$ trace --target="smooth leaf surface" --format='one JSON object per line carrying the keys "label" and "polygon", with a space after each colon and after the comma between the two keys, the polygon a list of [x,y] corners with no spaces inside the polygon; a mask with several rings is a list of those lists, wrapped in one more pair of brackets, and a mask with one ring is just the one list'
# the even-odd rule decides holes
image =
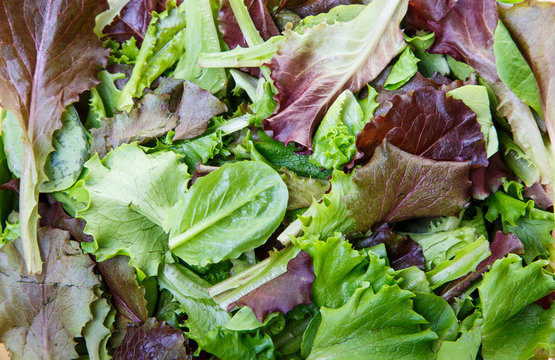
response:
{"label": "smooth leaf surface", "polygon": [[195,183],[169,214],[165,227],[169,230],[170,236],[169,246],[172,252],[190,264],[203,266],[223,260],[237,257],[242,253],[263,244],[280,223],[285,213],[288,197],[287,188],[277,173],[269,166],[261,162],[239,162],[225,165],[213,172],[199,179]]}

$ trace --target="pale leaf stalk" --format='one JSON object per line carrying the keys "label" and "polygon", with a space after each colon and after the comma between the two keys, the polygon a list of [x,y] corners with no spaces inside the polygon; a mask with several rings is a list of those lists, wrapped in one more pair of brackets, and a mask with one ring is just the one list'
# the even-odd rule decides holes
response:
{"label": "pale leaf stalk", "polygon": [[41,256],[38,244],[37,231],[37,227],[39,218],[38,209],[38,189],[39,185],[37,169],[33,148],[25,134],[23,142],[24,152],[23,164],[20,187],[20,224],[21,238],[24,256],[27,269],[30,274],[37,274],[42,272],[42,263]]}

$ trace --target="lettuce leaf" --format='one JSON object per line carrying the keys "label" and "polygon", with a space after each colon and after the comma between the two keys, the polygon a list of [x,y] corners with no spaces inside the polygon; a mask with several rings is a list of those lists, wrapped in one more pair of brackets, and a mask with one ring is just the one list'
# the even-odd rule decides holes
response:
{"label": "lettuce leaf", "polygon": [[312,265],[312,259],[305,251],[301,251],[292,259],[287,263],[287,271],[279,276],[265,283],[242,297],[234,303],[229,306],[228,309],[237,306],[249,306],[254,312],[258,321],[263,322],[268,314],[278,311],[284,314],[300,304],[311,305],[311,290],[314,279],[314,273]]}
{"label": "lettuce leaf", "polygon": [[421,330],[420,326],[427,323],[426,319],[414,311],[411,299],[415,296],[411,292],[401,289],[396,285],[385,285],[376,293],[370,285],[366,284],[356,290],[352,297],[344,306],[337,309],[321,308],[322,321],[316,335],[308,360],[323,359],[351,359],[355,358],[374,359],[431,359],[435,357],[430,347],[437,336],[431,329]]}
{"label": "lettuce leaf", "polygon": [[114,359],[130,359],[145,360],[153,358],[166,359],[181,359],[192,360],[192,352],[188,347],[188,342],[181,331],[174,329],[168,325],[153,318],[149,318],[145,323],[128,328],[125,337],[114,353]]}
{"label": "lettuce leaf", "polygon": [[498,18],[497,2],[493,0],[478,1],[468,0],[450,1],[443,7],[437,7],[437,1],[429,0],[413,0],[413,5],[419,9],[421,29],[434,31],[436,38],[430,52],[450,55],[457,60],[463,61],[476,70],[480,76],[492,89],[499,100],[497,114],[501,117],[506,117],[510,126],[515,142],[534,163],[542,175],[542,183],[550,183],[551,175],[547,158],[540,131],[529,107],[500,79],[496,65],[496,57],[493,49],[494,41],[494,34],[498,25]]}
{"label": "lettuce leaf", "polygon": [[172,207],[185,192],[189,176],[185,165],[179,162],[179,157],[171,152],[160,152],[148,155],[135,143],[127,145],[123,145],[112,151],[102,160],[96,155],[85,164],[88,174],[69,191],[79,200],[77,217],[86,220],[85,232],[94,236],[94,242],[82,244],[84,250],[95,255],[99,262],[119,254],[130,256],[130,265],[134,266],[141,274],[155,275],[168,249],[168,236],[161,227]]}
{"label": "lettuce leaf", "polygon": [[385,83],[384,86],[387,90],[394,90],[400,87],[410,80],[411,77],[414,76],[418,69],[418,65],[417,65],[420,60],[416,57],[414,55],[410,47],[407,46],[393,66]]}
{"label": "lettuce leaf", "polygon": [[485,359],[527,359],[533,356],[538,347],[546,347],[554,341],[553,308],[547,311],[536,305],[530,305],[535,301],[555,290],[555,276],[542,268],[548,263],[544,261],[537,261],[526,266],[522,267],[522,260],[516,255],[511,254],[506,258],[495,262],[491,270],[485,275],[481,284],[478,288],[484,320],[482,331],[483,340],[482,353]]}
{"label": "lettuce leaf", "polygon": [[437,160],[458,160],[462,159],[471,161],[473,166],[487,166],[488,163],[484,140],[480,125],[476,120],[476,114],[461,101],[447,97],[443,91],[430,88],[416,89],[412,95],[393,96],[392,106],[386,115],[377,117],[366,125],[357,140],[357,148],[367,156],[371,157],[375,150],[384,140],[406,152],[426,158]]}
{"label": "lettuce leaf", "polygon": [[338,96],[327,112],[313,137],[312,144],[314,151],[310,158],[311,163],[328,169],[339,168],[350,161],[356,153],[356,148],[355,143],[357,134],[361,131],[365,124],[363,111],[356,98],[349,90],[346,90]]}
{"label": "lettuce leaf", "polygon": [[365,232],[378,222],[396,222],[418,217],[432,217],[457,215],[466,205],[466,199],[470,184],[468,180],[469,162],[458,162],[436,161],[409,154],[384,141],[375,151],[371,161],[366,165],[356,170],[353,179],[354,187],[344,198],[345,204],[355,222],[355,229],[360,231]]}
{"label": "lettuce leaf", "polygon": [[227,81],[225,70],[221,68],[201,68],[198,63],[200,53],[205,52],[220,53],[220,42],[213,16],[211,0],[185,0],[182,6],[184,8],[186,21],[187,25],[185,29],[184,40],[186,47],[184,54],[178,54],[180,57],[173,74],[174,78],[192,81],[199,85],[203,89],[208,90],[214,94],[217,93],[225,88]]}
{"label": "lettuce leaf", "polygon": [[[287,189],[280,177],[271,167],[261,162],[252,161],[227,164],[215,171],[199,179],[169,213],[164,226],[170,234],[169,247],[171,251],[189,264],[203,266],[223,260],[237,257],[242,253],[263,244],[278,226],[285,214],[288,196]],[[246,183],[243,179],[250,179]]]}
{"label": "lettuce leaf", "polygon": [[[100,30],[97,34],[101,37],[108,37],[119,42],[123,42],[133,37],[137,40],[139,45],[141,44],[146,32],[152,16],[152,11],[156,10],[160,11],[160,2],[165,2],[165,0],[129,0],[125,1],[119,0],[109,0],[110,9],[106,14],[102,13],[99,17],[106,17],[115,15],[111,21],[106,20],[101,22],[97,18],[95,30]],[[102,22],[106,25],[101,29]]]}
{"label": "lettuce leaf", "polygon": [[408,1],[402,0],[389,1],[377,0],[368,5],[355,19],[349,22],[330,25],[324,23],[308,29],[302,35],[286,29],[286,39],[270,63],[272,70],[272,77],[279,92],[276,96],[278,103],[275,113],[263,122],[264,129],[273,131],[275,139],[287,144],[293,141],[308,149],[312,149],[312,133],[334,100],[346,89],[356,92],[379,74],[392,58],[396,56],[404,47],[405,43],[398,25],[405,13]]}
{"label": "lettuce leaf", "polygon": [[92,317],[90,310],[91,303],[97,299],[94,288],[100,284],[99,277],[92,272],[94,264],[90,258],[82,253],[78,243],[69,240],[69,234],[65,231],[48,228],[39,228],[40,250],[44,260],[43,272],[38,275],[27,275],[21,241],[16,241],[5,246],[0,251],[0,321],[3,325],[0,329],[0,341],[6,344],[14,359],[77,358],[74,338],[81,336],[81,330]]}
{"label": "lettuce leaf", "polygon": [[149,87],[155,79],[176,63],[179,59],[185,47],[186,16],[184,4],[176,8],[175,0],[169,0],[167,4],[166,10],[160,13],[154,12],[150,22],[129,80],[125,85],[116,103],[116,108],[121,111],[129,111],[132,107],[134,103],[133,98],[141,97],[144,89]]}
{"label": "lettuce leaf", "polygon": [[108,54],[93,31],[96,16],[102,9],[105,3],[94,0],[76,1],[40,0],[38,1],[8,2],[0,3],[0,43],[3,49],[3,55],[0,59],[0,106],[10,111],[16,116],[23,131],[22,141],[24,148],[23,166],[21,179],[20,208],[21,237],[29,273],[39,273],[42,269],[36,230],[38,218],[38,200],[39,186],[48,179],[44,167],[49,153],[53,150],[52,141],[54,131],[62,127],[61,116],[67,106],[78,100],[78,94],[93,87],[97,82],[95,75],[97,68],[105,65]]}

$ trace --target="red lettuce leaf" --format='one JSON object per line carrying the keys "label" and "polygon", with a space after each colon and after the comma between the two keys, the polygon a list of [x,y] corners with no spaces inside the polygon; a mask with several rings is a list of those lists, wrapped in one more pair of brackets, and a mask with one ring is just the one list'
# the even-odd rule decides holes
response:
{"label": "red lettuce leaf", "polygon": [[78,100],[79,94],[98,83],[96,76],[97,68],[105,66],[109,51],[104,49],[101,42],[93,31],[97,14],[106,7],[106,0],[37,0],[9,1],[1,0],[0,5],[0,47],[2,54],[0,58],[0,105],[15,114],[23,131],[22,139],[24,151],[24,157],[20,190],[20,213],[21,235],[26,261],[30,273],[38,273],[42,269],[39,249],[37,244],[38,200],[39,185],[48,179],[44,169],[48,154],[53,150],[52,139],[54,131],[62,127],[61,116],[66,106]]}
{"label": "red lettuce leaf", "polygon": [[479,200],[484,200],[491,193],[495,193],[501,186],[505,178],[512,177],[512,173],[505,165],[499,153],[494,153],[488,160],[489,163],[487,167],[483,167],[472,169],[471,173],[472,187],[472,197]]}
{"label": "red lettuce leaf", "polygon": [[469,179],[470,162],[442,161],[437,161],[410,154],[385,141],[376,150],[370,162],[356,171],[353,177],[354,188],[344,199],[346,206],[355,222],[355,229],[364,233],[375,224],[381,222],[391,223],[419,217],[432,217],[458,215],[467,205],[467,199],[471,184]]}
{"label": "red lettuce leaf", "polygon": [[[549,183],[551,175],[546,153],[540,131],[529,107],[512,91],[505,85],[498,75],[495,54],[493,48],[495,32],[499,21],[497,1],[493,0],[459,0],[455,2],[441,1],[441,11],[422,11],[416,16],[409,14],[409,18],[417,17],[426,26],[425,30],[434,31],[436,40],[428,52],[446,54],[473,67],[480,76],[492,89],[499,101],[497,113],[500,117],[506,117],[512,131],[513,137],[515,142],[538,168],[542,176],[542,182]],[[415,9],[432,9],[438,4],[438,0],[411,0],[411,11]],[[438,20],[444,10],[448,11]],[[547,62],[552,61],[548,57]],[[548,23],[553,21],[549,18]]]}
{"label": "red lettuce leaf", "polygon": [[478,264],[476,270],[450,283],[443,291],[441,296],[448,301],[452,300],[457,296],[464,292],[473,282],[481,278],[482,275],[492,266],[495,261],[504,257],[511,253],[523,254],[524,250],[522,242],[513,233],[505,234],[501,231],[497,231],[494,239],[490,246],[491,255]]}
{"label": "red lettuce leaf", "polygon": [[399,24],[406,11],[407,0],[374,0],[353,21],[329,25],[324,23],[308,29],[302,35],[286,29],[286,39],[272,59],[270,65],[275,84],[279,91],[275,98],[278,102],[275,113],[262,122],[264,129],[272,131],[275,139],[287,144],[293,141],[307,149],[312,150],[312,136],[313,132],[337,96],[346,89],[356,92],[377,76],[385,67],[403,48],[405,44]]}
{"label": "red lettuce leaf", "polygon": [[392,232],[388,224],[384,223],[374,230],[371,236],[363,239],[356,244],[358,248],[365,248],[375,246],[384,243],[386,247],[388,257],[391,267],[396,270],[400,270],[411,266],[415,266],[423,270],[425,261],[424,255],[421,246],[410,238],[409,236],[401,236]]}
{"label": "red lettuce leaf", "polygon": [[412,95],[395,96],[392,101],[392,106],[385,116],[379,116],[367,124],[358,136],[356,144],[358,149],[368,157],[372,156],[375,150],[384,140],[408,153],[436,160],[470,160],[473,166],[487,166],[488,162],[483,134],[474,112],[467,107],[462,101],[446,97],[445,92],[428,87],[416,90]]}
{"label": "red lettuce leaf", "polygon": [[152,17],[151,13],[155,10],[158,4],[158,0],[130,0],[122,9],[120,13],[110,25],[106,26],[103,30],[103,34],[108,37],[119,42],[124,42],[134,36],[139,46],[141,44],[149,24]]}
{"label": "red lettuce leaf", "polygon": [[[249,47],[241,31],[228,0],[224,0],[219,11],[218,18],[220,32],[223,34],[223,39],[230,48],[232,49],[238,46],[243,47]],[[279,35],[279,31],[268,10],[265,0],[245,0],[245,5],[255,26],[263,40],[266,40],[275,35]]]}
{"label": "red lettuce leaf", "polygon": [[231,309],[237,306],[247,306],[251,308],[260,322],[263,322],[267,314],[274,312],[279,311],[285,314],[299,304],[311,305],[312,284],[315,278],[311,257],[303,249],[296,257],[289,261],[287,265],[287,271],[283,274],[257,288],[229,306]]}
{"label": "red lettuce leaf", "polygon": [[172,328],[168,325],[153,318],[149,318],[145,323],[139,326],[128,327],[126,334],[122,342],[113,355],[113,360],[170,360],[181,359],[192,360],[193,358],[188,347],[188,340],[183,336],[183,332]]}
{"label": "red lettuce leaf", "polygon": [[523,193],[524,198],[533,200],[536,206],[544,210],[548,210],[553,208],[553,192],[552,187],[548,186],[541,185],[540,183],[534,183],[532,186],[524,188]]}

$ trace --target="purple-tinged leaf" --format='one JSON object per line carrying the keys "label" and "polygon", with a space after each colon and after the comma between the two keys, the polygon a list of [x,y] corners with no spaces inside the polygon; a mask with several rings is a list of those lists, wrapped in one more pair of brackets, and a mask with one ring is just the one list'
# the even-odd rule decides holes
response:
{"label": "purple-tinged leaf", "polygon": [[555,6],[553,2],[527,0],[508,9],[500,9],[500,16],[520,49],[530,65],[536,78],[539,88],[543,113],[552,144],[555,143],[555,86],[553,86],[553,80],[555,76],[555,37]]}
{"label": "purple-tinged leaf", "polygon": [[484,273],[492,266],[495,261],[504,257],[510,253],[523,254],[524,250],[522,242],[513,233],[505,234],[501,231],[497,231],[494,239],[490,246],[491,255],[478,264],[476,270],[450,283],[443,291],[441,296],[449,302],[462,293],[475,281],[481,278]]}
{"label": "purple-tinged leaf", "polygon": [[103,34],[108,37],[119,42],[124,42],[134,36],[137,41],[138,47],[141,44],[149,24],[152,17],[151,12],[155,10],[158,2],[157,0],[130,0],[122,9],[119,14],[110,25],[106,26],[103,30]]}
{"label": "purple-tinged leaf", "polygon": [[312,134],[335,99],[346,89],[356,92],[381,73],[387,64],[404,48],[405,44],[399,25],[406,11],[408,0],[373,0],[354,20],[344,23],[338,22],[331,25],[323,23],[308,29],[302,35],[286,29],[285,40],[270,62],[272,76],[279,91],[275,98],[278,102],[275,113],[262,122],[264,129],[272,131],[275,139],[287,144],[293,141],[308,150],[312,150]]}
{"label": "purple-tinged leaf", "polygon": [[186,139],[201,135],[205,130],[211,118],[227,110],[226,105],[215,97],[208,91],[202,89],[193,82],[173,79],[164,80],[154,92],[149,92],[143,96],[139,103],[134,106],[130,112],[117,112],[113,118],[105,118],[101,128],[91,130],[92,139],[91,152],[98,152],[101,157],[105,156],[110,150],[124,143],[130,143],[136,141],[143,142],[151,140],[162,135],[175,128],[174,140]]}
{"label": "purple-tinged leaf", "polygon": [[[432,17],[429,12],[420,13],[422,24],[427,24],[425,29],[435,32],[435,40],[428,52],[446,54],[473,67],[480,76],[492,89],[499,101],[497,113],[501,117],[506,117],[511,129],[515,143],[519,146],[537,167],[541,174],[543,183],[550,183],[551,174],[541,134],[530,109],[518,96],[505,85],[498,75],[495,54],[493,48],[495,34],[499,19],[497,1],[493,0],[460,0],[451,2],[442,1],[447,11],[438,21],[439,12]],[[411,0],[412,8],[431,9],[437,4],[437,0]],[[540,26],[526,26],[525,31],[529,28],[537,28],[540,39],[546,33],[545,29],[539,30]],[[546,18],[546,25],[552,23],[549,14]],[[552,45],[546,45],[545,50],[549,51]],[[546,62],[552,61],[547,56]]]}
{"label": "purple-tinged leaf", "polygon": [[470,162],[442,161],[437,161],[410,154],[384,141],[375,151],[370,162],[356,171],[353,177],[354,189],[344,198],[345,204],[355,222],[355,229],[364,233],[375,224],[381,222],[391,223],[419,217],[457,216],[467,205],[467,199],[471,184],[469,178]]}
{"label": "purple-tinged leaf", "polygon": [[524,188],[523,193],[524,198],[533,200],[536,206],[544,210],[552,209],[553,205],[553,191],[551,186],[545,186],[535,182],[532,186]]}
{"label": "purple-tinged leaf", "polygon": [[72,217],[65,212],[59,202],[55,201],[51,195],[46,195],[47,201],[43,201],[39,202],[40,226],[46,226],[67,231],[73,239],[79,242],[92,242],[93,240],[92,236],[83,233],[85,222],[81,219],[77,219]]}
{"label": "purple-tinged leaf", "polygon": [[62,127],[61,116],[67,106],[78,100],[79,94],[98,83],[96,76],[97,68],[105,66],[109,51],[104,49],[101,42],[93,31],[95,24],[95,16],[106,7],[106,0],[28,0],[14,1],[0,0],[0,50],[2,54],[0,58],[0,105],[15,114],[23,131],[22,139],[24,150],[24,156],[20,192],[20,213],[21,235],[26,261],[30,273],[37,273],[41,271],[40,251],[37,244],[38,200],[39,185],[49,179],[43,170],[48,154],[53,150],[52,139],[54,131]]}
{"label": "purple-tinged leaf", "polygon": [[472,169],[471,173],[472,187],[472,197],[479,200],[484,200],[491,193],[495,193],[501,186],[504,180],[510,176],[512,176],[512,172],[506,167],[499,153],[496,153],[488,159],[489,163],[487,167],[483,167]]}
{"label": "purple-tinged leaf", "polygon": [[384,242],[391,267],[396,270],[400,270],[414,265],[424,271],[425,258],[421,246],[410,238],[409,236],[401,236],[392,232],[388,224],[384,223],[374,231],[370,237],[363,239],[357,243],[357,247],[364,248],[375,246]]}
{"label": "purple-tinged leaf", "polygon": [[[245,48],[249,46],[246,41],[238,24],[228,0],[224,0],[218,14],[219,29],[223,35],[223,39],[230,48],[232,49],[238,46]],[[245,0],[245,5],[255,26],[263,40],[268,40],[271,36],[279,35],[279,31],[272,18],[266,6],[266,0]]]}
{"label": "purple-tinged leaf", "polygon": [[96,298],[94,287],[100,285],[99,277],[93,273],[93,262],[88,256],[83,254],[78,243],[69,240],[70,236],[66,231],[48,228],[39,228],[40,251],[44,260],[42,273],[37,275],[27,275],[20,239],[5,245],[0,251],[0,342],[5,343],[13,359],[73,359],[78,357],[75,348],[74,338],[81,336],[81,330],[91,318],[90,305]]}
{"label": "purple-tinged leaf", "polygon": [[361,4],[364,2],[361,0],[290,0],[281,2],[284,3],[283,8],[294,11],[296,13],[301,17],[313,16],[322,13],[328,12],[333,8],[340,5]]}
{"label": "purple-tinged leaf", "polygon": [[241,298],[236,302],[228,307],[232,309],[236,306],[247,306],[251,308],[260,322],[264,321],[267,314],[274,312],[279,311],[285,314],[299,304],[311,305],[312,284],[315,278],[311,257],[303,249],[296,257],[289,261],[287,265],[287,271],[283,274],[257,288]]}
{"label": "purple-tinged leaf", "polygon": [[375,150],[384,140],[406,152],[435,160],[470,160],[473,166],[487,166],[488,163],[484,138],[474,112],[467,107],[462,101],[446,97],[445,92],[428,87],[416,90],[412,95],[395,96],[392,101],[392,106],[385,116],[379,116],[367,124],[358,136],[356,145],[359,150],[365,154],[367,158],[371,157]]}
{"label": "purple-tinged leaf", "polygon": [[115,352],[113,358],[115,360],[173,360],[177,359],[190,360],[194,359],[188,346],[188,340],[183,336],[183,332],[172,328],[168,325],[153,318],[149,318],[143,325],[128,326],[126,334],[122,342]]}

